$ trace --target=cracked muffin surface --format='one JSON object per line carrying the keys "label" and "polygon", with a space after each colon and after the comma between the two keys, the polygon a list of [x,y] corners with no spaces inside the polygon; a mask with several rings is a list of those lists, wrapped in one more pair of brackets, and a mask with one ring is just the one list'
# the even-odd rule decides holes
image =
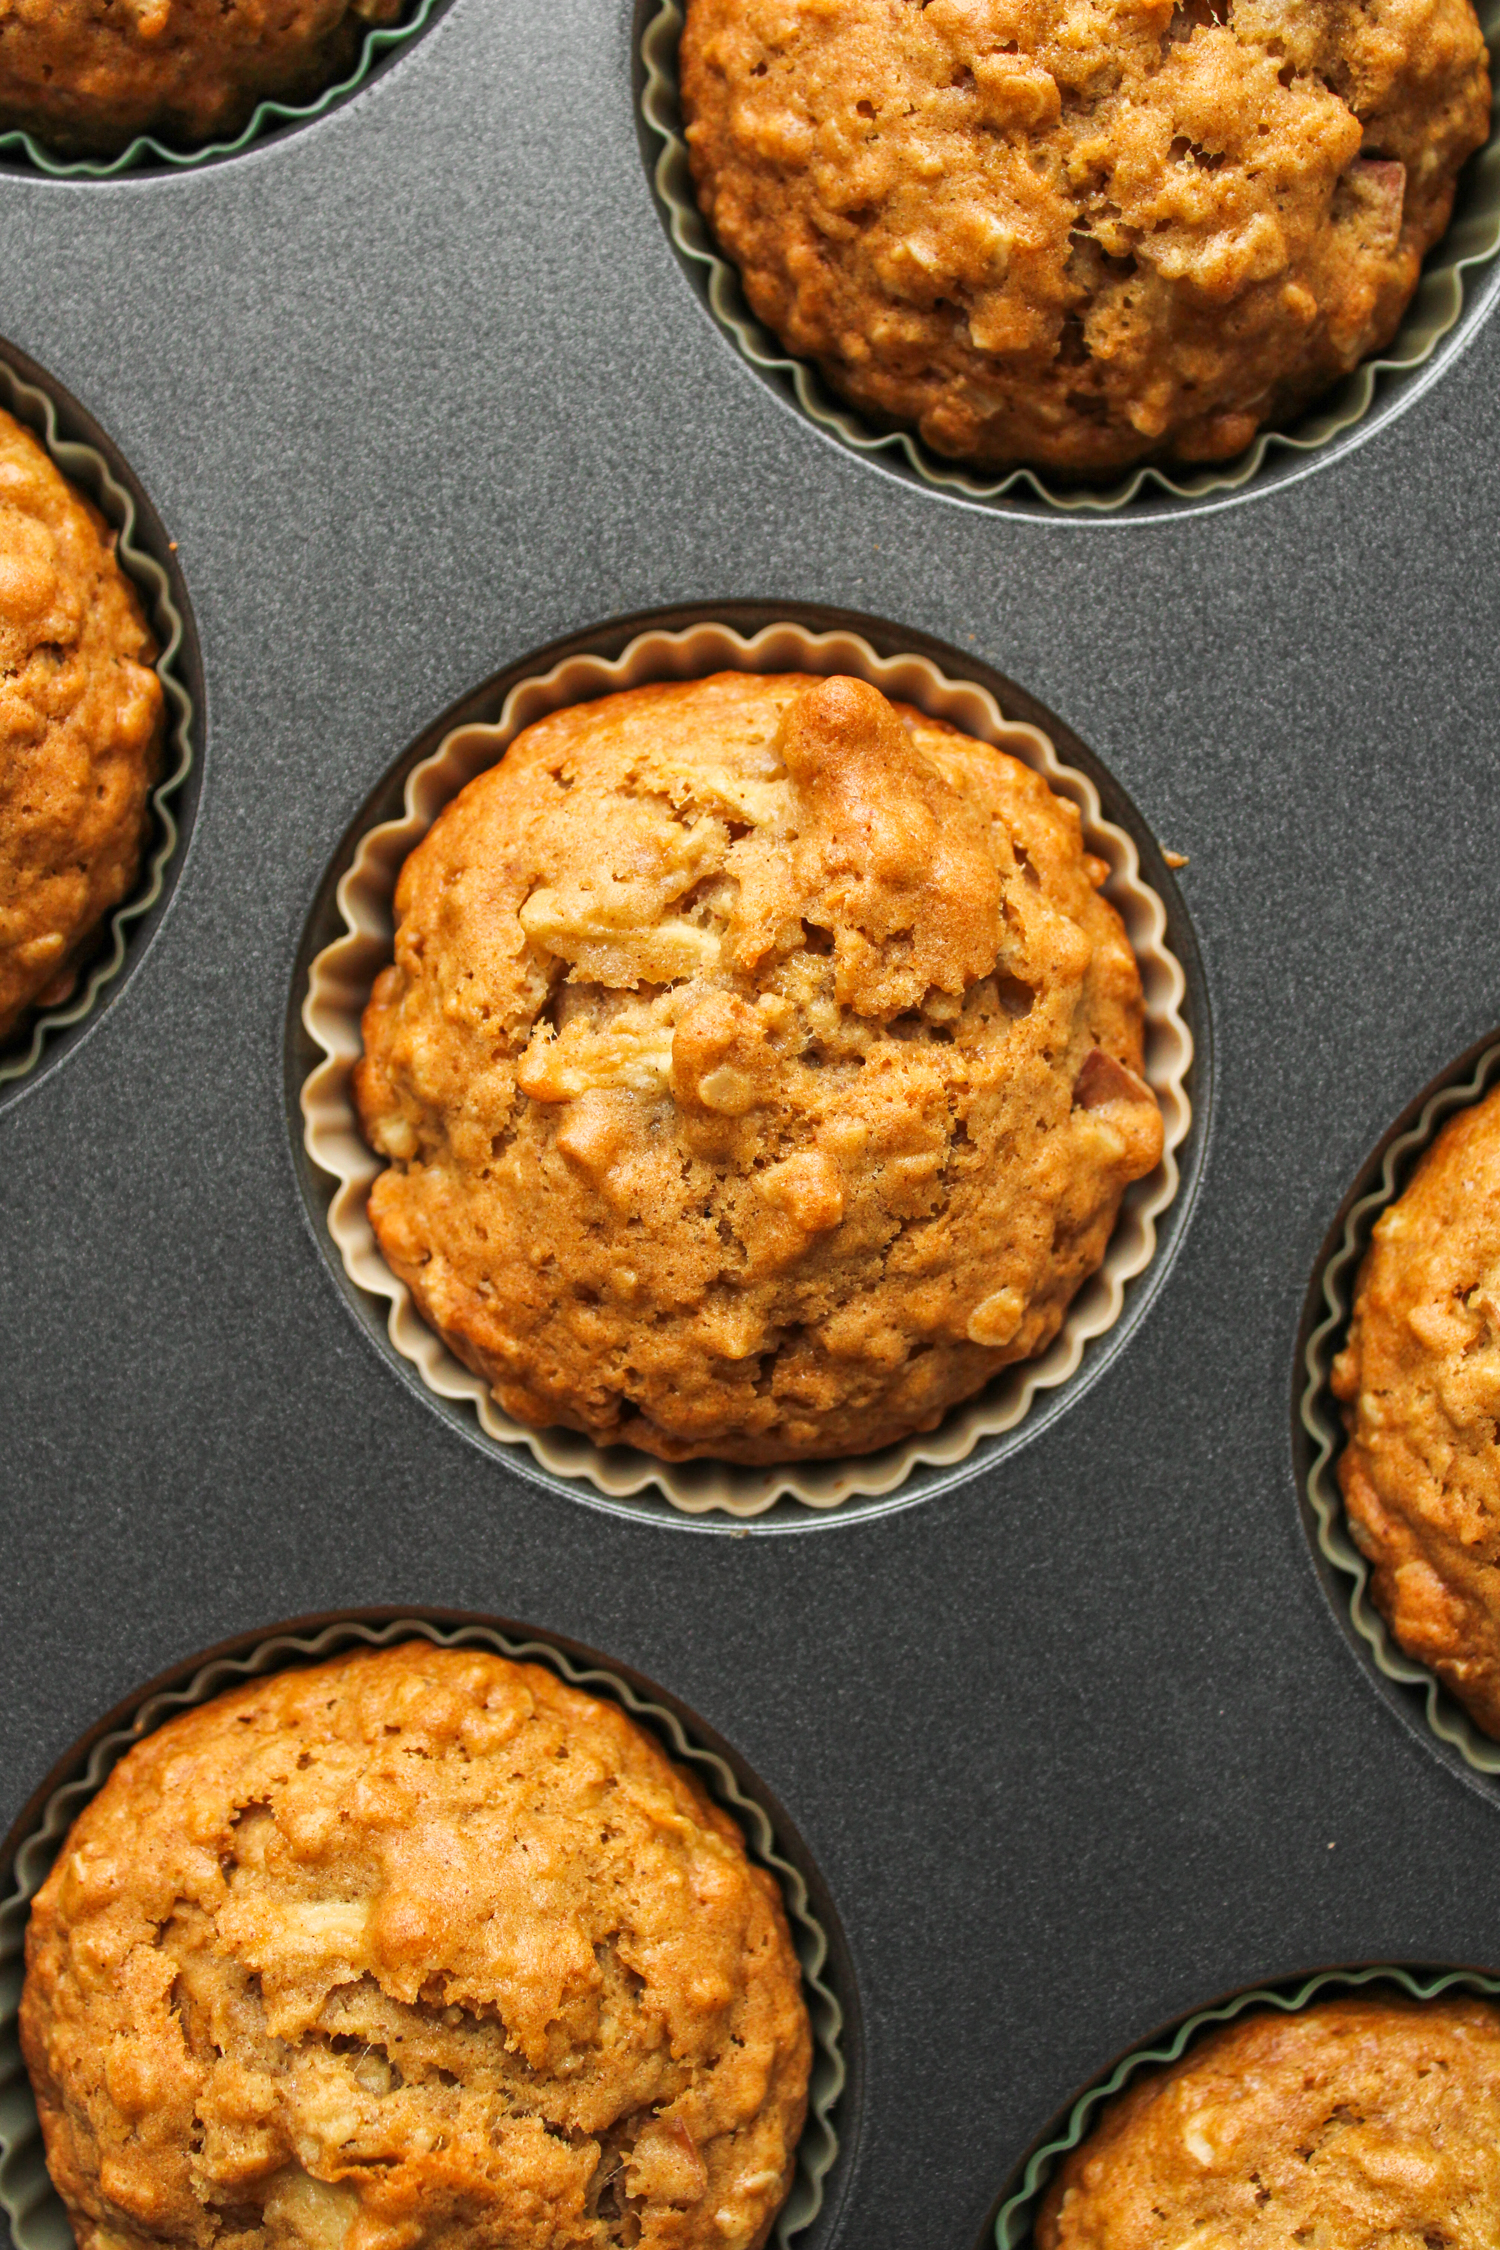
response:
{"label": "cracked muffin surface", "polygon": [[26,130],[62,153],[110,155],[147,132],[182,147],[240,131],[262,99],[308,100],[350,68],[367,28],[399,20],[407,0],[0,0],[0,129]]}
{"label": "cracked muffin surface", "polygon": [[1488,2250],[1500,2236],[1500,2010],[1480,1998],[1455,1997],[1422,2002],[1390,1996],[1325,2000],[1288,2015],[1248,2014],[1195,2043],[1177,2064],[1143,2073],[1103,2108],[1089,2136],[1065,2158],[1046,2195],[1036,2230],[1037,2250],[1154,2250],[1191,2241],[1226,2250],[1374,2250]]}
{"label": "cracked muffin surface", "polygon": [[780,1895],[729,1817],[625,1715],[532,1665],[416,1641],[254,1681],[174,1719],[133,1748],[78,1818],[31,1911],[20,2028],[52,2171],[82,2250],[553,2250],[759,2250],[789,2186],[805,2105],[811,2038]]}
{"label": "cracked muffin surface", "polygon": [[912,425],[937,453],[996,470],[1023,463],[1086,479],[1148,460],[1211,463],[1239,454],[1263,424],[1284,424],[1393,335],[1417,282],[1422,256],[1447,227],[1458,169],[1490,131],[1486,48],[1469,0],[1042,0],[688,0],[680,75],[689,154],[700,205],[759,319],[880,426]]}
{"label": "cracked muffin surface", "polygon": [[732,675],[635,688],[543,718],[448,806],[406,863],[397,886],[395,958],[374,985],[353,1089],[367,1138],[388,1160],[368,1203],[381,1250],[428,1320],[519,1421],[568,1426],[670,1458],[710,1455],[747,1464],[865,1452],[927,1427],[1002,1367],[1045,1348],[1079,1285],[1101,1263],[1124,1189],[1159,1160],[1162,1119],[1142,1072],[1143,1000],[1138,966],[1073,807],[1020,761],[849,678]]}
{"label": "cracked muffin surface", "polygon": [[1431,1667],[1487,1733],[1500,1738],[1500,1225],[1500,1096],[1500,1090],[1452,1117],[1422,1158],[1403,1194],[1379,1216],[1358,1279],[1348,1342],[1334,1364],[1330,1385],[1342,1403],[1348,1436],[1337,1468],[1352,1535],[1373,1566],[1370,1592],[1403,1649]]}
{"label": "cracked muffin surface", "polygon": [[160,763],[164,695],[152,665],[157,652],[135,589],[117,564],[112,533],[96,510],[67,482],[29,431],[0,411],[0,1042],[16,1031],[34,1005],[56,1006],[67,998],[100,922],[135,886],[148,819],[148,797]]}

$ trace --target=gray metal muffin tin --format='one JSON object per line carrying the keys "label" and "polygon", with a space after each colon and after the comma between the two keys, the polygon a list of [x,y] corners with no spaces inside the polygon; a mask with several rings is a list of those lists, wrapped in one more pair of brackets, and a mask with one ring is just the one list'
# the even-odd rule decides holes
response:
{"label": "gray metal muffin tin", "polygon": [[[1495,842],[1500,328],[1477,320],[1438,378],[1341,457],[1226,506],[1086,522],[963,505],[849,455],[784,406],[708,321],[653,207],[634,110],[631,7],[456,0],[424,37],[324,119],[187,174],[69,183],[0,174],[0,331],[78,399],[120,449],[177,548],[202,652],[201,795],[167,907],[104,1011],[0,1105],[0,1422],[8,1547],[0,1616],[6,1822],[104,1712],[202,1649],[297,1616],[383,1606],[495,1615],[597,1650],[695,1712],[786,1809],[842,1929],[854,2075],[819,2250],[972,2250],[1009,2172],[1072,2091],[1155,2026],[1237,1986],[1363,1960],[1500,1965],[1500,1827],[1488,1788],[1442,1762],[1351,1652],[1314,1570],[1299,1510],[1291,1432],[1299,1319],[1325,1234],[1369,1153],[1411,1098],[1500,1019]],[[492,1463],[374,1350],[331,1283],[299,1190],[284,1043],[298,951],[326,869],[361,806],[439,713],[536,648],[644,610],[736,600],[857,612],[998,669],[1078,731],[1162,846],[1191,855],[1178,881],[1198,946],[1200,1190],[1154,1302],[1094,1382],[993,1468],[885,1516],[740,1526],[628,1522]]]}

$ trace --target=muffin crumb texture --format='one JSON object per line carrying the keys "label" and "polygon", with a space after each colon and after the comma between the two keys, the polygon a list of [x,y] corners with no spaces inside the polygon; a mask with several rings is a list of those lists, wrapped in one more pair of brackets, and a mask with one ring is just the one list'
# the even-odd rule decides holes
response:
{"label": "muffin crumb texture", "polygon": [[1490,131],[1486,47],[1468,0],[1084,0],[688,0],[680,67],[688,146],[700,204],[759,318],[879,426],[913,425],[934,452],[996,470],[1024,463],[1087,479],[1154,458],[1190,466],[1240,454],[1263,424],[1284,424],[1395,333],[1427,250],[1447,227],[1458,169]]}
{"label": "muffin crumb texture", "polygon": [[788,2189],[805,2106],[811,2039],[780,1897],[771,1875],[750,1865],[736,1825],[620,1711],[495,1654],[410,1644],[255,1681],[175,1719],[132,1750],[77,1821],[31,1912],[20,2026],[52,2171],[82,2250],[474,2250],[759,2250]]}
{"label": "muffin crumb texture", "polygon": [[156,652],[136,592],[117,564],[110,531],[93,507],[69,485],[28,430],[0,411],[0,1042],[14,1032],[34,1005],[60,1005],[74,989],[79,963],[104,916],[130,893],[138,875],[150,790],[160,763],[163,695],[152,665]]}
{"label": "muffin crumb texture", "polygon": [[399,19],[407,0],[0,0],[0,130],[25,130],[62,154],[111,155],[144,133],[185,148],[239,132],[261,100],[310,100],[351,66],[366,29]]}
{"label": "muffin crumb texture", "polygon": [[1370,1591],[1403,1649],[1431,1667],[1487,1733],[1500,1739],[1500,1365],[1500,1096],[1500,1090],[1451,1118],[1423,1157],[1404,1193],[1379,1217],[1359,1276],[1349,1338],[1332,1371],[1332,1389],[1343,1404],[1349,1436],[1337,1469],[1353,1537],[1373,1565]]}
{"label": "muffin crumb texture", "polygon": [[1100,1265],[1125,1187],[1158,1163],[1163,1123],[1142,1073],[1143,1001],[1138,967],[1072,806],[1019,761],[848,678],[729,675],[634,689],[544,718],[447,808],[401,872],[394,962],[375,984],[354,1090],[368,1137],[389,1162],[369,1198],[380,1246],[428,1319],[520,1421],[563,1424],[669,1458],[706,1454],[751,1463],[865,1452],[935,1423],[1003,1366],[1046,1347],[1080,1283]]}
{"label": "muffin crumb texture", "polygon": [[1244,2016],[1193,2045],[1181,2062],[1143,2074],[1107,2105],[1087,2139],[1065,2159],[1046,2196],[1036,2231],[1037,2250],[1178,2250],[1189,2243],[1232,2250],[1491,2250],[1500,2236],[1500,2011],[1478,1998],[1417,2002],[1392,1997],[1327,2000],[1290,2015]]}

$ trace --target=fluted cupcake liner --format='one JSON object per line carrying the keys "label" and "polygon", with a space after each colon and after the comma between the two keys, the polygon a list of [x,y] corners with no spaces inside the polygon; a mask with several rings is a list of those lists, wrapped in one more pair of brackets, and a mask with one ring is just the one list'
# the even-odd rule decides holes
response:
{"label": "fluted cupcake liner", "polygon": [[89,1016],[125,969],[133,932],[161,899],[179,843],[178,799],[193,767],[195,708],[184,674],[186,627],[167,570],[141,539],[136,501],[97,447],[63,433],[54,399],[0,354],[0,404],[35,435],[59,470],[92,501],[116,534],[116,556],[137,589],[160,652],[155,665],[165,696],[164,769],[149,798],[150,822],[136,886],[104,921],[99,940],[82,964],[74,991],[63,1004],[34,1011],[0,1051],[0,1099],[14,1082],[27,1078],[41,1061],[49,1041]]}
{"label": "fluted cupcake liner", "polygon": [[1500,1979],[1475,1969],[1418,1967],[1397,1964],[1328,1969],[1277,1985],[1253,1988],[1188,2016],[1123,2057],[1076,2098],[1064,2117],[1023,2161],[1016,2184],[1001,2205],[993,2228],[997,2250],[1026,2250],[1046,2191],[1060,2161],[1086,2138],[1096,2122],[1099,2110],[1143,2069],[1175,2063],[1203,2032],[1232,2021],[1255,2007],[1295,2014],[1317,1999],[1344,1995],[1375,1985],[1395,1986],[1408,1999],[1431,2000],[1459,1991],[1500,1998]]}
{"label": "fluted cupcake liner", "polygon": [[1305,1488],[1318,1548],[1331,1567],[1354,1631],[1380,1673],[1399,1688],[1415,1692],[1431,1735],[1479,1774],[1500,1776],[1500,1743],[1483,1732],[1431,1669],[1400,1649],[1370,1593],[1371,1566],[1352,1537],[1335,1469],[1346,1436],[1340,1407],[1329,1386],[1333,1362],[1346,1338],[1361,1266],[1379,1216],[1403,1192],[1419,1160],[1450,1117],[1479,1100],[1500,1082],[1500,1041],[1461,1062],[1447,1080],[1428,1095],[1413,1122],[1393,1129],[1365,1168],[1372,1182],[1350,1205],[1316,1283],[1320,1312],[1305,1345],[1299,1415],[1309,1443]]}
{"label": "fluted cupcake liner", "polygon": [[[1146,1270],[1156,1249],[1157,1226],[1180,1186],[1177,1155],[1192,1122],[1186,1079],[1193,1055],[1182,968],[1168,946],[1166,908],[1142,875],[1134,840],[1104,815],[1092,779],[1065,763],[1041,729],[1007,720],[989,691],[972,681],[947,678],[929,658],[912,654],[883,657],[853,631],[816,633],[789,621],[767,625],[750,640],[721,623],[641,633],[615,659],[577,655],[514,687],[496,724],[457,727],[407,778],[403,816],[368,829],[337,891],[344,932],[313,959],[302,1013],[304,1026],[323,1056],[300,1092],[306,1152],[335,1183],[326,1226],[348,1279],[388,1306],[387,1331],[394,1349],[438,1398],[471,1402],[485,1437],[513,1454],[522,1447],[552,1476],[620,1501],[655,1485],[680,1512],[754,1518],[785,1496],[817,1511],[896,1491],[920,1464],[952,1469],[1024,1419],[1038,1396],[1075,1378],[1087,1347],[1120,1319],[1127,1285]],[[1145,1073],[1162,1108],[1166,1147],[1156,1171],[1128,1189],[1103,1265],[1076,1295],[1057,1337],[1041,1357],[1006,1368],[980,1395],[951,1411],[937,1429],[861,1458],[751,1469],[713,1461],[665,1462],[626,1446],[603,1448],[571,1429],[534,1429],[511,1420],[420,1315],[409,1291],[383,1260],[366,1209],[371,1184],[383,1166],[361,1136],[351,1094],[351,1074],[362,1049],[360,1018],[376,976],[391,956],[392,900],[399,869],[445,805],[479,772],[495,764],[518,733],[546,713],[647,681],[693,678],[727,670],[852,674],[1017,756],[1081,809],[1085,842],[1111,869],[1104,891],[1120,912],[1140,965],[1148,1017]]]}
{"label": "fluted cupcake liner", "polygon": [[73,2231],[46,2171],[39,2118],[19,2047],[18,2012],[24,1973],[25,1931],[31,1905],[78,1814],[134,1744],[173,1717],[247,1680],[332,1657],[357,1647],[386,1648],[418,1637],[444,1648],[486,1648],[515,1661],[543,1664],[569,1685],[615,1703],[657,1735],[670,1755],[692,1769],[713,1799],[737,1821],[753,1860],[773,1873],[781,1889],[812,2024],[814,2051],[807,2119],[799,2145],[794,2183],[770,2239],[782,2250],[817,2217],[840,2146],[833,2114],[846,2080],[842,2009],[825,1976],[830,1948],[801,1872],[779,1852],[772,1818],[716,1752],[694,1741],[675,1712],[642,1696],[629,1682],[607,1669],[583,1664],[543,1637],[520,1637],[485,1624],[441,1625],[419,1614],[378,1624],[353,1616],[306,1633],[290,1630],[272,1634],[244,1654],[212,1657],[182,1686],[148,1695],[128,1721],[95,1742],[84,1770],[52,1792],[15,1846],[10,1893],[0,1907],[0,2206],[9,2222],[15,2250],[73,2250]]}
{"label": "fluted cupcake liner", "polygon": [[[1425,262],[1418,288],[1390,345],[1362,363],[1292,428],[1262,430],[1245,452],[1225,465],[1191,470],[1146,463],[1106,486],[1068,484],[1026,465],[995,475],[940,456],[910,430],[881,431],[840,400],[813,364],[796,358],[751,311],[732,263],[721,253],[697,206],[683,129],[677,57],[685,18],[682,0],[663,0],[647,17],[641,43],[642,115],[659,149],[652,174],[673,244],[698,277],[712,316],[750,365],[791,394],[812,424],[856,454],[904,467],[933,490],[970,501],[1038,503],[1067,515],[1114,515],[1145,498],[1194,503],[1243,494],[1269,468],[1317,455],[1351,433],[1391,396],[1393,383],[1423,370],[1460,320],[1475,273],[1500,251],[1500,127],[1466,168],[1455,219]],[[1500,98],[1500,0],[1476,1]]]}
{"label": "fluted cupcake liner", "polygon": [[111,157],[67,157],[52,150],[32,133],[18,129],[0,133],[0,158],[23,161],[41,174],[60,179],[111,179],[144,166],[158,165],[180,172],[239,153],[272,131],[317,119],[334,105],[359,89],[384,57],[412,41],[437,14],[444,0],[417,0],[407,16],[396,24],[370,27],[363,33],[353,67],[314,98],[301,102],[267,99],[258,103],[243,128],[233,136],[189,148],[178,147],[149,134],[136,135],[122,151]]}

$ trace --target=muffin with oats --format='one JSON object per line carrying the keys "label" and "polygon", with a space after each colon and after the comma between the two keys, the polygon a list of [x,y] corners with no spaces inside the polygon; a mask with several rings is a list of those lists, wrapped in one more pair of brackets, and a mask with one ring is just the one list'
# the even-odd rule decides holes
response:
{"label": "muffin with oats", "polygon": [[157,653],[136,590],[118,565],[111,531],[97,511],[70,485],[27,429],[0,411],[0,899],[0,1044],[23,1027],[32,1010],[65,1002],[107,914],[131,893],[137,878],[149,816],[149,793],[161,763],[164,694],[152,666]]}
{"label": "muffin with oats", "polygon": [[543,718],[447,807],[401,871],[394,956],[369,1002],[353,1089],[367,1138],[387,1161],[368,1203],[379,1246],[425,1316],[512,1416],[677,1459],[703,1455],[752,1464],[863,1453],[927,1428],[1006,1365],[1042,1352],[1105,1251],[1125,1189],[1158,1164],[1164,1128],[1143,1071],[1143,996],[1138,966],[1074,807],[1019,761],[852,678],[727,675],[638,687]]}
{"label": "muffin with oats", "polygon": [[132,1749],[76,1821],[31,1911],[20,2028],[53,2176],[82,2250],[651,2250],[760,2250],[789,2187],[805,2108],[811,2036],[781,1898],[728,1816],[618,1708],[565,1686],[543,1668],[419,1641],[255,1680],[175,1718]]}
{"label": "muffin with oats", "polygon": [[1500,1090],[1451,1117],[1422,1158],[1403,1194],[1381,1214],[1358,1278],[1349,1338],[1332,1369],[1331,1386],[1343,1405],[1348,1437],[1337,1468],[1351,1533],[1372,1564],[1371,1593],[1400,1647],[1430,1667],[1487,1733],[1500,1739],[1500,1339],[1500,1096]]}
{"label": "muffin with oats", "polygon": [[309,100],[350,69],[367,29],[399,20],[407,0],[44,0],[0,0],[0,130],[25,130],[61,154],[109,156],[145,133],[186,149],[239,132],[263,100]]}
{"label": "muffin with oats", "polygon": [[1195,2043],[1176,2064],[1143,2072],[1105,2106],[1088,2137],[1065,2158],[1047,2193],[1035,2231],[1036,2250],[1158,2250],[1193,2243],[1219,2250],[1370,2250],[1377,2244],[1416,2250],[1487,2250],[1500,2236],[1500,2009],[1477,1997],[1416,2001],[1391,1996],[1323,2000],[1292,2014],[1248,2013]]}
{"label": "muffin with oats", "polygon": [[994,471],[1025,463],[1084,480],[1144,462],[1211,463],[1239,454],[1263,425],[1284,425],[1395,334],[1425,254],[1447,228],[1459,169],[1490,132],[1486,47],[1470,0],[1177,0],[688,0],[680,73],[688,147],[699,203],[759,319],[879,427],[912,427],[935,452]]}

